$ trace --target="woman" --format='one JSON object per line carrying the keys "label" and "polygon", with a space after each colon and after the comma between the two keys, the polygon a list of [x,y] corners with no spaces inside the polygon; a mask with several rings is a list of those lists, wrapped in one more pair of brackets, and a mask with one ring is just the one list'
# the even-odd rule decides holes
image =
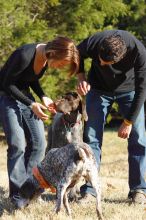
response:
{"label": "woman", "polygon": [[[43,121],[48,119],[48,115],[43,112],[53,101],[45,95],[39,83],[39,79],[43,76],[47,67],[52,68],[64,68],[67,64],[70,68],[70,73],[78,72],[79,58],[77,49],[72,40],[65,37],[58,37],[45,45],[44,43],[38,44],[28,44],[20,47],[13,52],[3,67],[0,72],[0,117],[7,141],[8,147],[8,153],[7,162],[10,192],[8,193],[11,200],[18,209],[24,207],[29,203],[24,198],[20,197],[19,192],[20,187],[30,174],[31,176],[32,168],[43,159],[45,152],[46,145]],[[30,92],[30,87],[41,100],[43,104],[36,102]]]}

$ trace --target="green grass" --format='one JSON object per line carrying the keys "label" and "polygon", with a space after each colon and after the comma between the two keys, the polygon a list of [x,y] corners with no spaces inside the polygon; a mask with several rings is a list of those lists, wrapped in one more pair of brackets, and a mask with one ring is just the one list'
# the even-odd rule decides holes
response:
{"label": "green grass", "polygon": [[[128,174],[127,151],[127,141],[117,137],[117,133],[114,128],[114,130],[109,130],[109,129],[105,131],[104,135],[102,153],[102,160],[100,172],[101,179],[102,185],[102,201],[103,213],[106,220],[146,220],[146,212],[142,206],[138,205],[131,205],[127,199],[128,191]],[[13,206],[7,198],[8,196],[8,181],[6,165],[6,161],[7,147],[5,141],[1,137],[0,146],[0,153],[1,157],[0,162],[0,212],[0,219],[3,220],[62,220],[69,220],[70,218],[68,217],[63,209],[59,215],[55,215],[53,211],[55,204],[55,197],[49,191],[45,191],[43,197],[47,199],[44,202],[36,201],[31,204],[24,210],[19,210],[15,211]],[[86,205],[80,205],[75,203],[71,203],[70,206],[72,210],[72,220],[92,220],[97,219],[95,208],[95,203],[93,200],[90,204]]]}

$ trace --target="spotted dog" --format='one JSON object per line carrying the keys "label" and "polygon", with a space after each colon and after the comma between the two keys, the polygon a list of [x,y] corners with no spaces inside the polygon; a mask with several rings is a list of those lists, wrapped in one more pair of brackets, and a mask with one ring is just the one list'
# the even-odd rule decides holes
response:
{"label": "spotted dog", "polygon": [[77,184],[81,177],[84,177],[86,181],[90,182],[96,192],[96,208],[98,219],[103,220],[103,217],[101,207],[101,200],[99,178],[98,174],[98,170],[95,157],[93,152],[87,143],[74,143],[68,144],[63,147],[57,148],[53,148],[48,151],[44,159],[38,166],[33,169],[33,176],[28,179],[21,187],[20,192],[23,197],[31,200],[37,195],[38,191],[42,188],[50,188],[55,191],[56,190],[57,199],[56,202],[56,214],[60,211],[63,205],[64,205],[69,216],[71,212],[68,201],[68,194],[71,189]]}
{"label": "spotted dog", "polygon": [[69,143],[73,143],[74,142],[79,143],[83,141],[83,122],[87,120],[88,116],[87,118],[86,108],[84,103],[79,95],[75,92],[68,92],[60,99],[55,102],[54,103],[54,107],[57,112],[58,113],[54,116],[53,121],[51,126],[49,126],[48,133],[48,144],[47,151],[51,149],[52,148],[61,147]]}
{"label": "spotted dog", "polygon": [[[87,121],[88,117],[87,118],[86,108],[85,104],[80,95],[75,92],[68,92],[60,99],[54,102],[54,107],[57,112],[53,119],[51,126],[49,126],[48,133],[48,144],[47,151],[53,148],[60,147],[64,146],[69,143],[82,143],[83,141],[83,129],[84,121]],[[72,189],[69,194],[69,200],[72,201],[77,201],[80,196],[80,186],[84,184],[85,181],[83,177],[80,181],[80,183],[73,188]]]}

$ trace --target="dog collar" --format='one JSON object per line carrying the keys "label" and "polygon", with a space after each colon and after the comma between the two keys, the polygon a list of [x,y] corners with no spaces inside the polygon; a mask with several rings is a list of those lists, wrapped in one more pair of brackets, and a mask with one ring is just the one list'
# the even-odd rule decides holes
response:
{"label": "dog collar", "polygon": [[44,178],[37,167],[34,167],[32,170],[32,172],[35,178],[36,178],[40,185],[40,187],[45,189],[46,188],[51,189],[49,190],[53,193],[56,193],[56,188],[54,187],[44,179]]}
{"label": "dog collar", "polygon": [[64,119],[64,117],[62,117],[62,121],[64,125],[69,127],[70,128],[77,124],[80,124],[81,120],[76,121],[75,123],[71,123]]}

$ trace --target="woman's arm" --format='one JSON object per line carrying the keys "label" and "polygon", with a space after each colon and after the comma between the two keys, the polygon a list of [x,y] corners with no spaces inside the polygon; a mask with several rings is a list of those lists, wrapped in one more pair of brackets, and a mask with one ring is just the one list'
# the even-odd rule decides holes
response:
{"label": "woman's arm", "polygon": [[0,84],[1,84],[3,90],[9,95],[20,101],[26,105],[28,106],[31,105],[32,101],[26,96],[16,87],[15,83],[20,76],[21,74],[24,70],[29,64],[30,61],[26,60],[24,60],[23,56],[22,51],[23,50],[19,49],[13,52],[3,67],[1,71],[2,76]]}

